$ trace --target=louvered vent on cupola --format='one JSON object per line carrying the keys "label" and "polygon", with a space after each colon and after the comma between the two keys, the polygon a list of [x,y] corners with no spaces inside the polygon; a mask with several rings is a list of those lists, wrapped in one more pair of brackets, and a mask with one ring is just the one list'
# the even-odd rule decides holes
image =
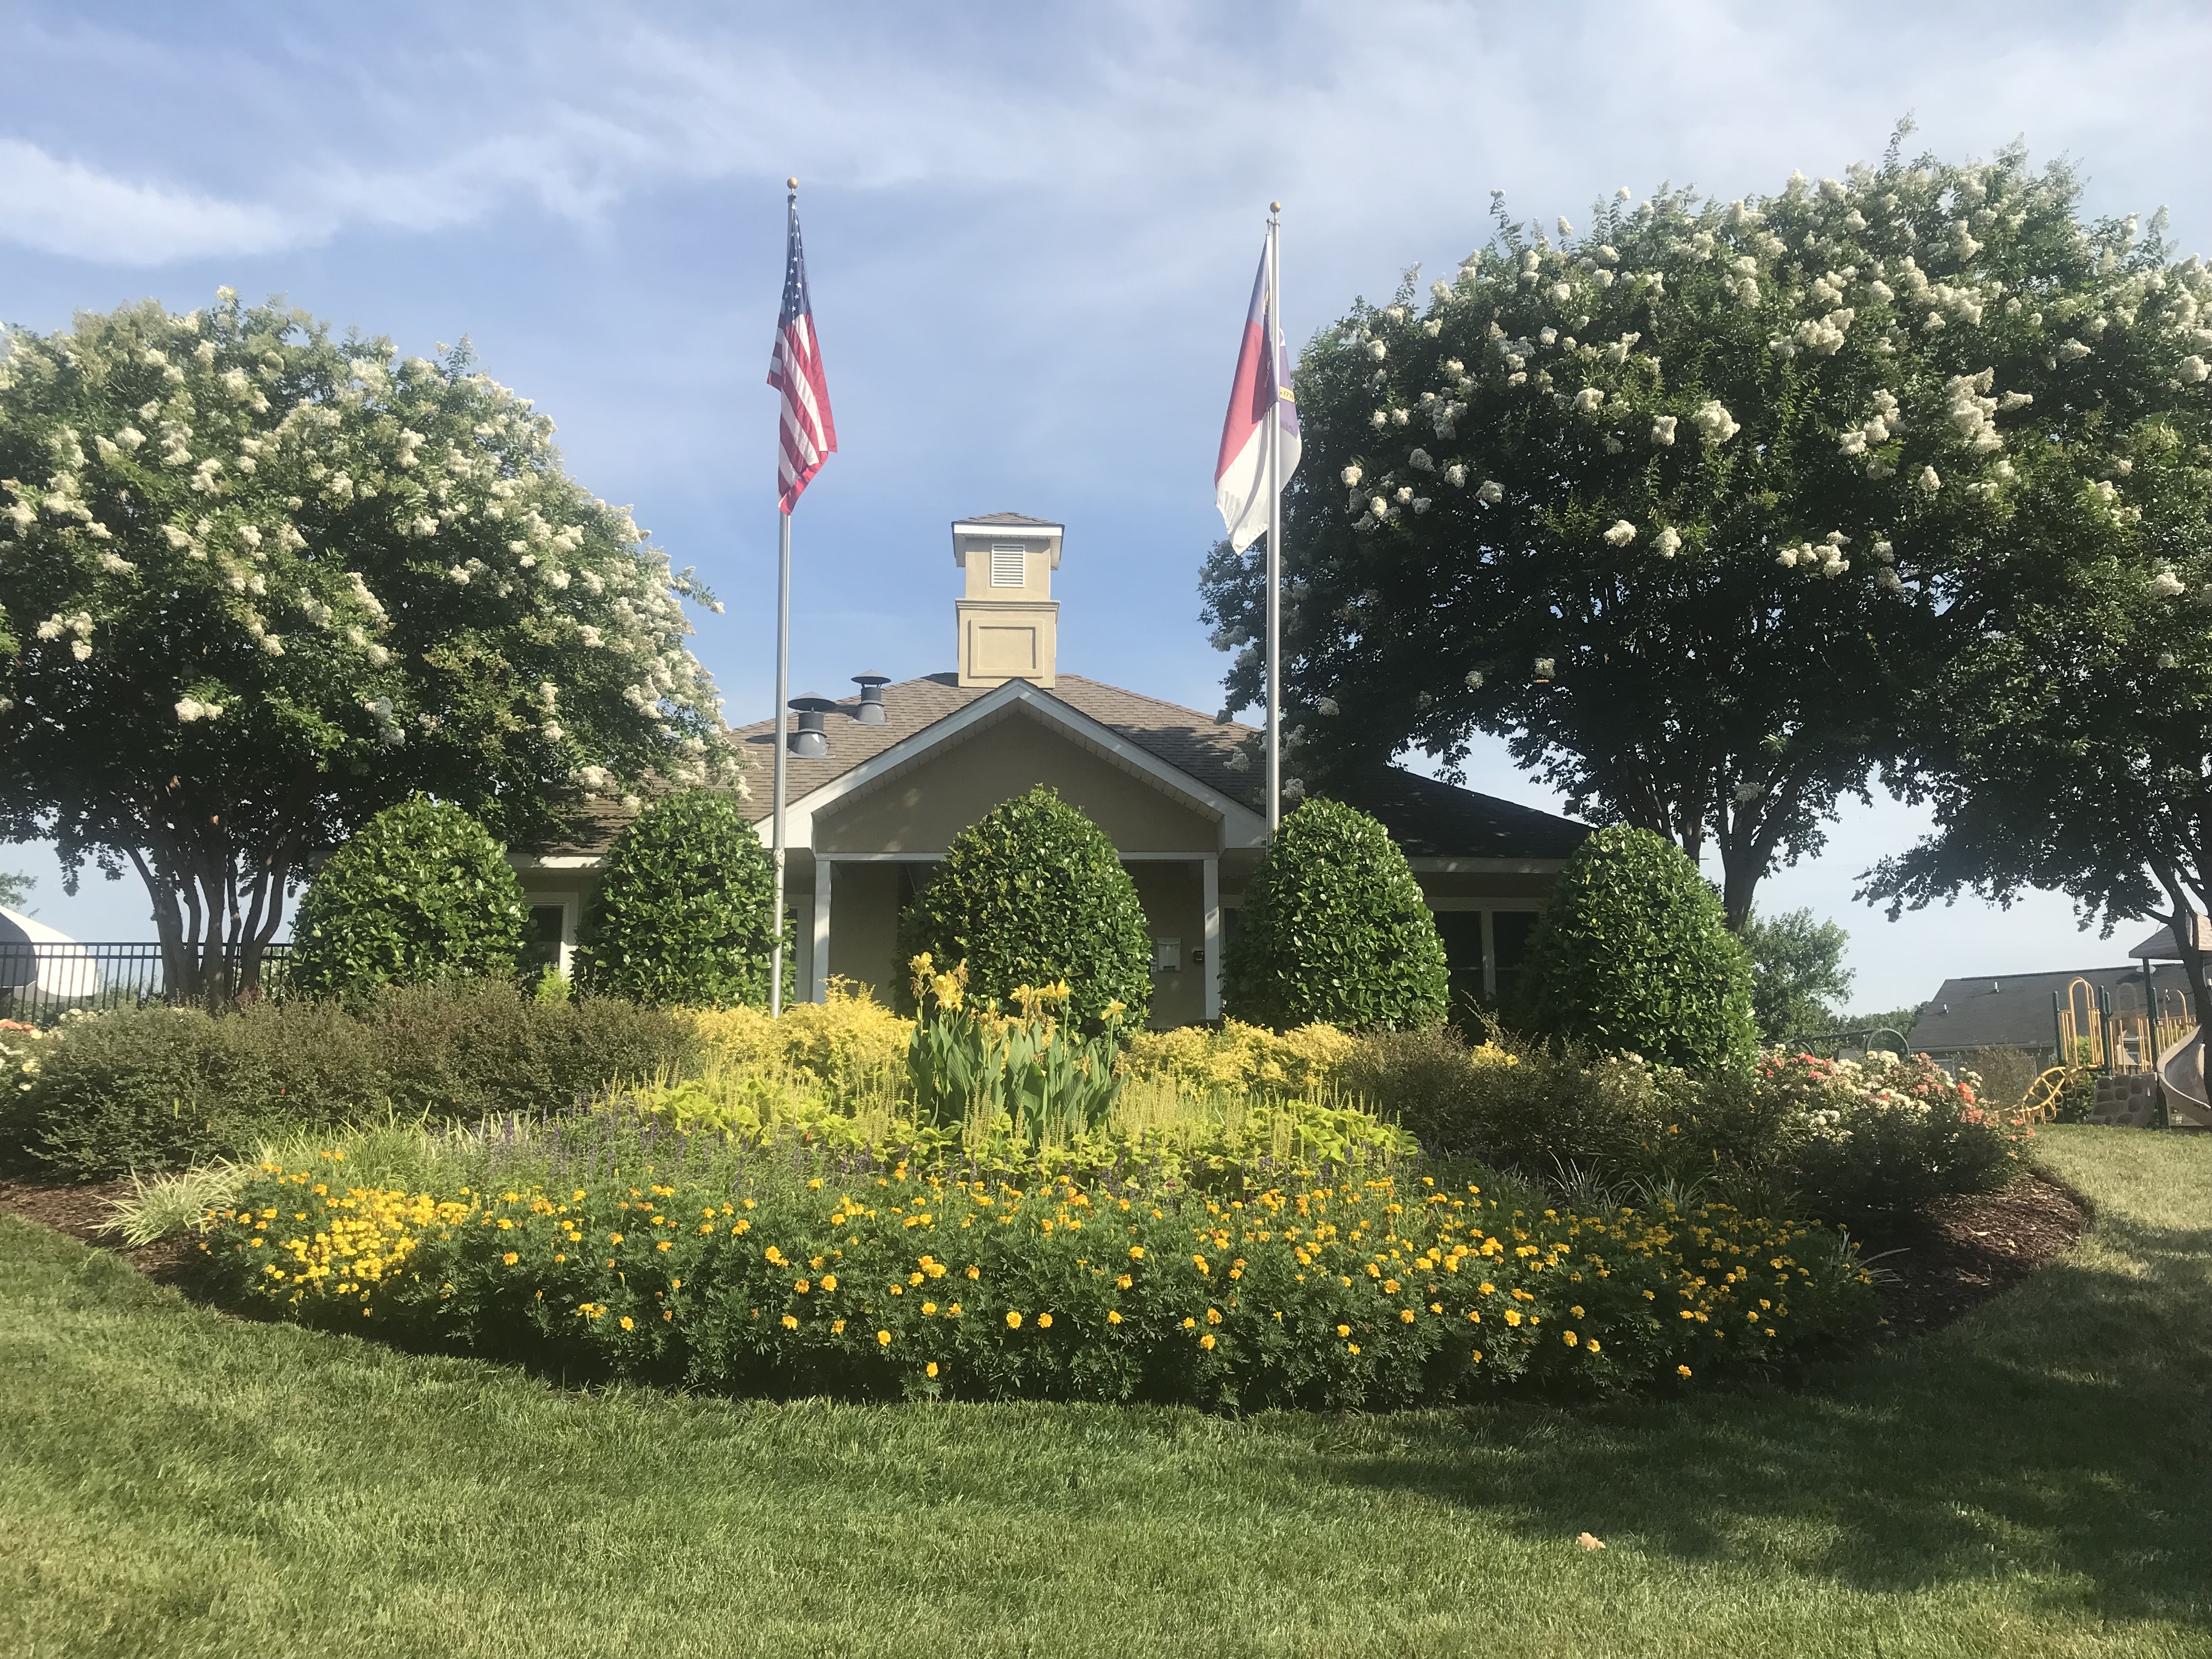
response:
{"label": "louvered vent on cupola", "polygon": [[964,573],[963,593],[955,605],[958,625],[958,678],[960,684],[992,686],[1018,678],[1046,689],[1055,684],[1057,603],[1052,599],[1052,578],[1060,563],[1064,526],[1018,514],[997,513],[954,523],[954,557]]}

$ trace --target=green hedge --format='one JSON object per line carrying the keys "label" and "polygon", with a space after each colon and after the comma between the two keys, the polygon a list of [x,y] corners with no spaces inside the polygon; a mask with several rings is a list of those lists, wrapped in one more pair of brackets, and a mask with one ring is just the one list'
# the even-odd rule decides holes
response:
{"label": "green hedge", "polygon": [[1557,878],[1534,937],[1510,1020],[1530,1035],[1611,1054],[1634,1053],[1659,1064],[1707,1073],[1748,1066],[1756,1050],[1750,961],[1742,943],[1728,931],[1719,899],[1685,854],[1651,831],[1615,824],[1589,836]]}
{"label": "green hedge", "polygon": [[[578,955],[578,981],[588,989],[657,1006],[767,1006],[772,945],[773,866],[770,854],[732,797],[720,792],[691,789],[658,801],[614,837]],[[785,985],[787,996],[795,981],[795,962],[786,918]]]}
{"label": "green hedge", "polygon": [[359,996],[380,985],[423,983],[453,975],[512,975],[525,942],[526,915],[520,885],[501,847],[477,820],[458,806],[418,796],[378,813],[328,860],[314,875],[298,908],[288,985],[307,995]]}
{"label": "green hedge", "polygon": [[690,1066],[697,1042],[677,1018],[619,1000],[589,997],[540,1002],[496,980],[379,990],[350,1010],[332,1000],[265,1000],[223,1016],[159,1006],[69,1020],[40,1046],[40,1067],[30,1087],[0,1102],[0,1163],[76,1179],[99,1180],[252,1153],[262,1140],[395,1113],[472,1120],[499,1113],[546,1114],[614,1082]]}
{"label": "green hedge", "polygon": [[[902,962],[926,952],[941,971],[965,963],[969,996],[1005,1003],[1017,988],[1066,981],[1071,988],[1070,1017],[1092,1025],[1105,1019],[1111,1001],[1124,1004],[1126,1023],[1141,1025],[1152,993],[1150,931],[1132,881],[1109,839],[1089,818],[1045,786],[1000,805],[953,840],[939,872],[907,908],[900,921],[899,946]],[[901,986],[901,1011],[913,1012],[912,990]]]}
{"label": "green hedge", "polygon": [[1447,960],[1431,915],[1401,851],[1374,817],[1341,803],[1318,799],[1305,804],[1283,821],[1257,871],[1246,885],[1238,933],[1224,957],[1223,1001],[1229,1016],[1280,1030],[1318,1020],[1347,1029],[1417,1027],[1441,1021],[1448,1007]]}

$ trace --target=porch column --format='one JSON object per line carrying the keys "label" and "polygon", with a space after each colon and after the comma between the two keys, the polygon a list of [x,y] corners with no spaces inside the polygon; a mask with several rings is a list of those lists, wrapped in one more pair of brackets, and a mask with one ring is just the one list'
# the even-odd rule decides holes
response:
{"label": "porch column", "polygon": [[826,1002],[831,919],[833,860],[817,853],[813,900],[810,1000],[818,1003]]}
{"label": "porch column", "polygon": [[1222,914],[1219,899],[1218,857],[1213,854],[1202,860],[1202,892],[1204,971],[1204,1017],[1207,1021],[1219,1020],[1222,1012],[1220,980],[1223,939]]}

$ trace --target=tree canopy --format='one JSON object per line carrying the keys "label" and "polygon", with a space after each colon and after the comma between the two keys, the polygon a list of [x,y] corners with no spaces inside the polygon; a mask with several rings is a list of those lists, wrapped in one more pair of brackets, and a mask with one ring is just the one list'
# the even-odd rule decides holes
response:
{"label": "tree canopy", "polygon": [[279,927],[287,886],[378,810],[421,791],[465,807],[504,842],[524,847],[556,835],[569,809],[653,775],[702,782],[728,768],[712,683],[685,647],[684,597],[711,601],[630,520],[566,476],[546,417],[474,368],[466,349],[399,362],[386,338],[333,340],[323,324],[276,301],[249,309],[226,289],[210,308],[174,316],[153,301],[78,318],[67,333],[9,332],[0,367],[0,836],[56,839],[72,890],[82,866],[136,870],[149,889],[173,988],[196,989],[236,951],[250,984],[261,946]]}
{"label": "tree canopy", "polygon": [[[2126,520],[2135,488],[2111,467],[2115,433],[2205,398],[2207,275],[2195,262],[2167,268],[2155,221],[2081,219],[2076,180],[2063,163],[2034,172],[2016,148],[1984,164],[1902,159],[1896,142],[1881,163],[1729,203],[1667,188],[1646,203],[1601,202],[1580,233],[1560,217],[1553,234],[1497,213],[1492,240],[1418,302],[1412,276],[1389,305],[1357,304],[1305,349],[1297,374],[1306,453],[1286,495],[1285,722],[1300,770],[1315,775],[1412,744],[1457,767],[1476,733],[1494,733],[1580,812],[1649,828],[1692,853],[1716,848],[1731,927],[1745,926],[1761,875],[1820,846],[1839,799],[1864,793],[1877,765],[1905,765],[1906,724],[1936,665],[2003,618],[2023,549],[2050,544],[2058,519]],[[1201,583],[1217,644],[1241,653],[1227,679],[1232,705],[1260,696],[1261,567],[1220,547]]]}
{"label": "tree canopy", "polygon": [[1841,1000],[1848,996],[1855,976],[1842,963],[1850,936],[1837,922],[1816,921],[1810,909],[1799,909],[1769,918],[1754,911],[1741,935],[1751,960],[1753,1014],[1763,1041],[1772,1044],[1816,1035],[1838,1028]]}

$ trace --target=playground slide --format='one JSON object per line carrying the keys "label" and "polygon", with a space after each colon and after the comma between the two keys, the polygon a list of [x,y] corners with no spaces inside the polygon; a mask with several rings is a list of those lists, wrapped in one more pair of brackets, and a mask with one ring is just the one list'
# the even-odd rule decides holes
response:
{"label": "playground slide", "polygon": [[2166,1103],[2170,1122],[2212,1128],[2212,1095],[2207,1092],[2204,1035],[2201,1026],[2192,1030],[2159,1056],[2158,1069]]}

